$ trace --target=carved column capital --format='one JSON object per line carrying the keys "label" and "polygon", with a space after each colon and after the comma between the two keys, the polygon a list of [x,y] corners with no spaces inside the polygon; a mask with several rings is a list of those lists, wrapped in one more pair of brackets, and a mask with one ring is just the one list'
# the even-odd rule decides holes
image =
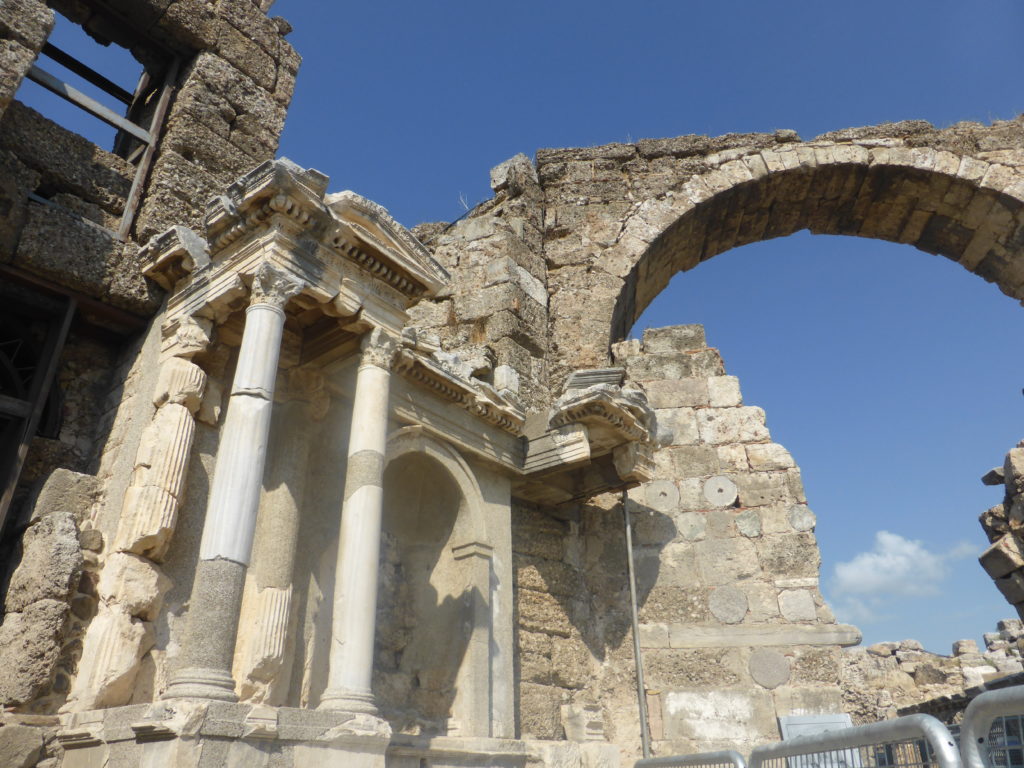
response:
{"label": "carved column capital", "polygon": [[390,370],[400,350],[400,341],[378,327],[363,336],[361,343],[362,354],[361,365],[372,365],[386,370]]}
{"label": "carved column capital", "polygon": [[304,284],[289,274],[275,267],[265,261],[257,270],[253,277],[251,292],[250,307],[257,305],[267,305],[282,310],[289,300],[302,291]]}

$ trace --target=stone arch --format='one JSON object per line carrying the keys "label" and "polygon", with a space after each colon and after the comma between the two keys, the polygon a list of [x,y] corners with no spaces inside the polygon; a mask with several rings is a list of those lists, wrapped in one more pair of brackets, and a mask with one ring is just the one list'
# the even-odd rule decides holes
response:
{"label": "stone arch", "polygon": [[395,728],[416,730],[431,735],[490,736],[492,712],[489,652],[493,630],[490,593],[492,545],[488,539],[483,494],[471,468],[455,450],[425,435],[419,427],[406,427],[391,435],[386,456],[383,537],[374,689],[380,706]]}
{"label": "stone arch", "polygon": [[[937,140],[935,146],[907,146],[903,139],[890,137],[842,141],[751,143],[690,159],[665,158],[658,175],[647,169],[644,177],[632,177],[632,188],[644,190],[616,222],[598,214],[583,223],[580,243],[597,247],[588,259],[589,301],[579,302],[579,293],[562,297],[554,290],[551,303],[554,323],[561,316],[595,334],[607,329],[605,339],[559,350],[568,367],[603,363],[608,344],[624,338],[637,318],[674,275],[732,248],[809,229],[814,234],[852,235],[904,243],[952,259],[1020,301],[1024,295],[1024,175],[1014,152],[969,153]],[[609,225],[616,225],[614,237],[608,238]],[[594,205],[595,212],[608,203]]]}
{"label": "stone arch", "polygon": [[[732,248],[809,229],[814,234],[850,235],[900,242],[952,259],[1020,301],[1024,296],[1024,262],[1019,255],[1024,243],[1024,177],[1010,167],[931,148],[876,147],[831,143],[798,145],[791,149],[765,150],[727,159],[728,153],[709,171],[692,177],[679,191],[643,203],[623,229],[622,243],[639,250],[620,293],[612,316],[612,341],[621,339],[646,307],[675,274]],[[644,248],[643,235],[665,221],[671,222]]]}

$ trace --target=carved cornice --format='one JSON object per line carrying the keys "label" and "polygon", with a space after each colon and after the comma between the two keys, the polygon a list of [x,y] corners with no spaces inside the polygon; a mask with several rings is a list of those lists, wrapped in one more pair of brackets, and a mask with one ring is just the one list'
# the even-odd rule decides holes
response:
{"label": "carved cornice", "polygon": [[549,428],[556,428],[575,423],[581,423],[615,433],[622,439],[617,442],[650,441],[654,420],[653,412],[648,405],[644,394],[638,390],[626,389],[614,385],[600,384],[589,388],[571,390],[556,401],[549,416]]}
{"label": "carved cornice", "polygon": [[195,271],[205,268],[210,262],[209,250],[206,241],[194,231],[187,227],[176,225],[162,233],[152,237],[139,253],[143,275],[151,279],[166,290],[171,291],[180,280]]}
{"label": "carved cornice", "polygon": [[395,367],[395,372],[407,379],[433,392],[442,399],[457,404],[476,417],[502,430],[518,436],[522,435],[526,416],[517,405],[501,395],[485,382],[463,377],[439,361],[409,349],[401,349]]}

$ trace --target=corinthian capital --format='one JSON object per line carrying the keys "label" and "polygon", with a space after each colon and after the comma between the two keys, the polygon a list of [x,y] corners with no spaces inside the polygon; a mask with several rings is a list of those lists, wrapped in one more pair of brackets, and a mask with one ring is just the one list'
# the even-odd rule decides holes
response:
{"label": "corinthian capital", "polygon": [[361,365],[372,365],[389,370],[393,364],[400,348],[399,340],[380,329],[376,328],[363,336],[361,343],[362,354]]}
{"label": "corinthian capital", "polygon": [[265,304],[282,310],[289,300],[300,292],[304,287],[303,283],[292,276],[264,261],[257,270],[253,278],[251,293],[250,305]]}

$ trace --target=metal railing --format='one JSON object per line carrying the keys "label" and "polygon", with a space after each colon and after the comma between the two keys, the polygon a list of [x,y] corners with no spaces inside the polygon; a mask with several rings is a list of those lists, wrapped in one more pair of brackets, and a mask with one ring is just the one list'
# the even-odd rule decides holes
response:
{"label": "metal railing", "polygon": [[756,748],[751,754],[748,768],[776,768],[785,760],[789,768],[910,768],[930,766],[936,768],[960,768],[960,760],[954,739],[945,725],[930,715],[912,715],[891,720],[800,737]]}
{"label": "metal railing", "polygon": [[973,699],[967,707],[961,726],[961,751],[964,768],[992,768],[991,751],[1004,750],[1011,748],[1021,749],[1021,744],[992,744],[990,737],[993,721],[998,717],[1024,714],[1024,686],[1015,686],[1008,688],[985,692]]}
{"label": "metal railing", "polygon": [[[740,754],[734,751],[711,752],[699,754],[645,759],[636,762],[636,768],[691,768],[717,766],[733,766],[737,768],[961,768],[961,762],[955,741],[946,726],[932,716],[919,714],[871,724],[803,736],[755,748],[746,764]],[[980,765],[970,768],[988,768]]]}
{"label": "metal railing", "polygon": [[732,750],[726,750],[688,755],[651,758],[642,759],[636,762],[635,768],[716,768],[720,766],[735,768],[747,768],[745,759],[739,752]]}

